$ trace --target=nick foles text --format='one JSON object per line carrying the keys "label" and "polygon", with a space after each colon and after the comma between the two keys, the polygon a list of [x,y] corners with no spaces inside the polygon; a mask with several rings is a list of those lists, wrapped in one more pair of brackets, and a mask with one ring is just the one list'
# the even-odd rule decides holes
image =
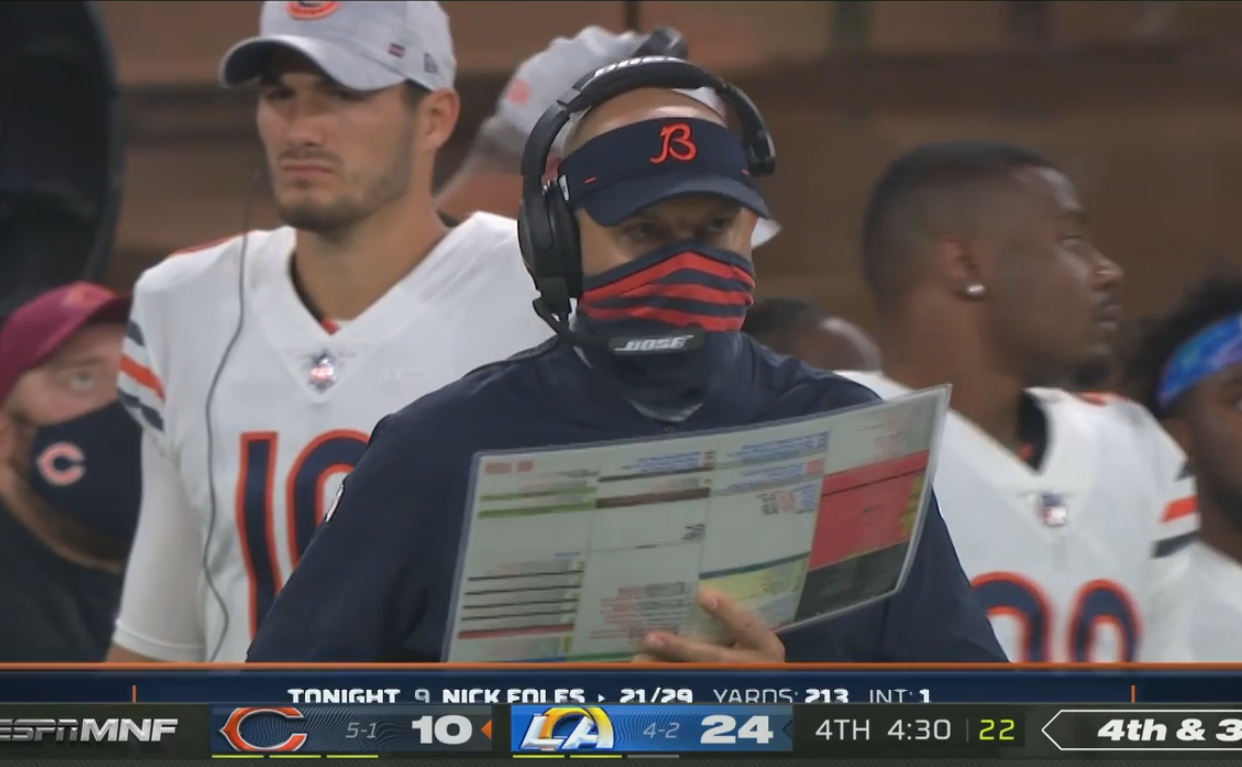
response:
{"label": "nick foles text", "polygon": [[397,688],[376,689],[360,688],[291,688],[286,691],[294,704],[389,703],[402,702],[460,704],[502,704],[588,703],[584,690],[576,688],[477,688],[441,689],[438,701],[433,701],[431,690],[421,688],[408,691]]}

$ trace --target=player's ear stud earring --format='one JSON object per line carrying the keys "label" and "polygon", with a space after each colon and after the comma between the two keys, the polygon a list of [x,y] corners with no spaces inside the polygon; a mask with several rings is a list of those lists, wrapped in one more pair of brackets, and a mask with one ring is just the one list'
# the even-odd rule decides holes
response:
{"label": "player's ear stud earring", "polygon": [[966,287],[966,295],[972,298],[979,298],[985,293],[985,287],[979,283],[974,283]]}

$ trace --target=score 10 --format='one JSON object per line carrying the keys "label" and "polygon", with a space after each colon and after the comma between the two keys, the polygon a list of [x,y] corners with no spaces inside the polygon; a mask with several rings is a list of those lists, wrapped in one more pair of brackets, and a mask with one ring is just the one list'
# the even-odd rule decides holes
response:
{"label": "score 10", "polygon": [[793,718],[791,706],[717,705],[606,705],[557,707],[517,706],[511,707],[513,751],[555,753],[611,752],[616,753],[711,752],[788,752],[792,750],[790,731]]}

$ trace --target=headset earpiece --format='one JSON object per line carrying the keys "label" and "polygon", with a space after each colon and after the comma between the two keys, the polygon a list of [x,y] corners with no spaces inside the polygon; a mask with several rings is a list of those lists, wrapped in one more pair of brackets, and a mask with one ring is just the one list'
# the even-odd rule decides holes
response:
{"label": "headset earpiece", "polygon": [[517,232],[520,248],[527,271],[534,280],[537,276],[538,270],[534,262],[538,249],[530,233],[531,226],[529,222],[533,220],[535,214],[530,210],[528,201],[524,198],[519,204],[517,219]]}
{"label": "headset earpiece", "polygon": [[575,213],[570,207],[559,184],[554,181],[545,188],[544,196],[545,208],[554,244],[548,251],[549,259],[544,274],[552,274],[563,280],[568,299],[578,297],[582,290],[582,275],[581,254],[578,225]]}
{"label": "headset earpiece", "polygon": [[[541,188],[538,195],[525,195],[520,204],[517,222],[519,243],[525,264],[550,312],[566,319],[570,311],[570,298],[575,297],[581,288],[581,273],[577,245],[576,222],[556,183],[551,183]],[[565,265],[579,263],[579,270],[565,273]],[[563,252],[566,247],[573,248],[571,253]]]}
{"label": "headset earpiece", "polygon": [[542,193],[535,195],[525,193],[519,205],[519,210],[517,218],[519,243],[525,264],[532,277],[537,279],[542,273],[542,266],[545,259],[542,255],[547,251],[553,241],[550,231]]}
{"label": "headset earpiece", "polygon": [[721,97],[733,110],[741,125],[741,130],[746,149],[748,168],[751,178],[759,178],[771,175],[775,172],[775,146],[760,113],[754,103],[744,92],[732,85],[718,80],[719,88],[717,92]]}

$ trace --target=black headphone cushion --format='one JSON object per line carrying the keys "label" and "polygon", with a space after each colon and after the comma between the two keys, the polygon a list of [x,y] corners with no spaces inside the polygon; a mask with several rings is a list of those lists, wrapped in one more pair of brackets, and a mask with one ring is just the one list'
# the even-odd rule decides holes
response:
{"label": "black headphone cushion", "polygon": [[566,202],[558,184],[550,184],[544,194],[544,205],[555,245],[549,249],[549,259],[543,266],[545,274],[563,279],[571,297],[580,296],[582,280],[581,255],[577,220],[574,212]]}
{"label": "black headphone cushion", "polygon": [[534,214],[529,208],[528,200],[524,197],[520,202],[517,218],[517,233],[520,250],[527,270],[533,278],[537,278],[537,249],[530,232],[531,226],[529,222]]}

